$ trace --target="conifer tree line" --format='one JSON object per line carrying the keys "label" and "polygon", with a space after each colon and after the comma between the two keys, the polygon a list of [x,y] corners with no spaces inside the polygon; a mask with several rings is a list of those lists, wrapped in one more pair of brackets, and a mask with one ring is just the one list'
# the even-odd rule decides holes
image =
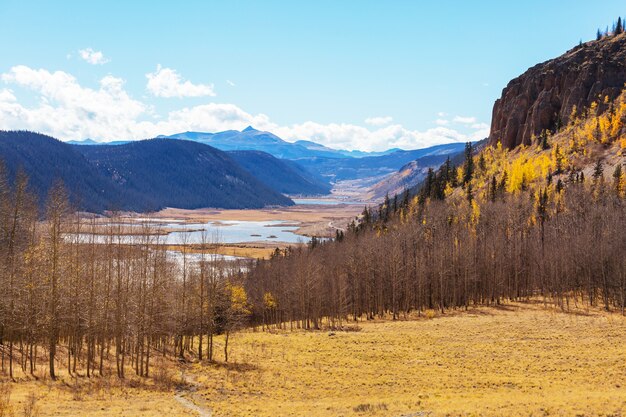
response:
{"label": "conifer tree line", "polygon": [[598,28],[596,34],[596,40],[600,40],[606,37],[619,35],[623,33],[625,29],[624,26],[624,20],[619,16],[617,21],[613,23],[613,24],[610,30],[608,25],[604,31]]}
{"label": "conifer tree line", "polygon": [[[20,172],[13,186],[8,183],[0,165],[0,373],[14,379],[17,374],[48,375],[54,379],[61,373],[71,376],[116,376],[123,378],[129,375],[150,376],[157,358],[186,360],[191,356],[203,360],[228,359],[228,345],[223,352],[215,352],[214,334],[229,334],[244,324],[249,312],[245,290],[238,284],[244,265],[226,264],[215,255],[203,254],[193,261],[187,245],[182,247],[182,253],[175,257],[163,244],[157,225],[147,222],[141,225],[140,240],[130,244],[123,224],[115,218],[105,224],[98,224],[95,218],[86,218],[71,209],[62,184],[58,183],[50,190],[44,213],[39,212],[36,198],[28,192],[28,177]],[[204,233],[201,244],[210,245],[215,238]]]}

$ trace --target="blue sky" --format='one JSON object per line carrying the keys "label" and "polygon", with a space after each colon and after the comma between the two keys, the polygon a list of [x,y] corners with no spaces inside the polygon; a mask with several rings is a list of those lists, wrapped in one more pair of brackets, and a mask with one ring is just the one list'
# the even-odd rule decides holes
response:
{"label": "blue sky", "polygon": [[330,146],[352,149],[379,150],[389,147],[415,148],[438,143],[479,138],[487,134],[493,103],[508,81],[536,63],[555,57],[579,42],[594,38],[596,29],[612,23],[620,14],[626,15],[626,4],[622,1],[435,1],[199,1],[195,2],[135,1],[84,1],[42,2],[0,0],[0,129],[25,128],[44,132],[65,140],[91,137],[98,140],[135,139],[187,130],[243,129],[247,124],[273,131],[288,140],[312,139]]}

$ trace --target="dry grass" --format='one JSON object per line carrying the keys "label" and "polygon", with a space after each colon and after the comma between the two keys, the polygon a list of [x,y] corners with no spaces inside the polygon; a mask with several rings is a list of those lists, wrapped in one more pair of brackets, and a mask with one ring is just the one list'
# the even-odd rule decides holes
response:
{"label": "dry grass", "polygon": [[16,383],[0,382],[0,416],[4,399],[11,398],[3,416],[108,416],[112,415],[173,416],[198,415],[175,398],[176,388],[184,381],[193,385],[188,397],[194,403],[213,409],[213,416],[546,416],[622,416],[626,410],[626,317],[597,311],[580,311],[566,313],[531,303],[510,305],[500,308],[480,308],[441,315],[434,313],[416,320],[364,322],[358,324],[360,331],[243,332],[231,337],[230,364],[221,363],[221,338],[216,341],[217,363],[186,364],[184,379],[175,363],[167,362],[168,369],[154,369],[152,379],[131,378],[121,383],[115,378],[64,378],[58,382],[24,379]]}
{"label": "dry grass", "polygon": [[[22,376],[15,383],[0,379],[0,417],[97,416],[193,416],[197,414],[177,402],[174,393],[175,387],[181,383],[175,363],[167,362],[165,367],[154,366],[154,377],[148,379],[131,376],[122,381],[114,377],[74,378],[68,377],[61,369],[59,381],[50,381],[43,372],[38,372],[38,379]],[[7,405],[2,401],[6,392],[10,392],[10,400]]]}
{"label": "dry grass", "polygon": [[[187,249],[187,253],[201,253],[226,255],[240,257],[258,259],[268,259],[277,248],[282,248],[286,246],[285,244],[280,244],[272,242],[267,242],[267,244],[261,243],[257,245],[249,243],[216,245],[207,245],[209,248],[202,248],[201,245],[189,245]],[[167,245],[167,250],[175,250],[182,251],[182,245]]]}
{"label": "dry grass", "polygon": [[409,321],[362,323],[360,332],[310,332],[282,333],[241,333],[232,340],[231,360],[238,362],[227,367],[196,365],[194,372],[199,383],[206,385],[204,394],[216,416],[354,416],[485,415],[562,416],[622,415],[626,409],[626,319],[618,315],[595,312],[577,314],[546,311],[542,305],[516,304],[503,309],[484,308],[427,319]]}

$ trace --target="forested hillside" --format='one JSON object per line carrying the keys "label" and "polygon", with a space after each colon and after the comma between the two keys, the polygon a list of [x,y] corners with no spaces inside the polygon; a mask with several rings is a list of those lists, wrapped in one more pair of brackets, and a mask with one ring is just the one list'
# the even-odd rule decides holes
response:
{"label": "forested hillside", "polygon": [[43,205],[49,190],[57,179],[68,185],[69,199],[73,205],[87,211],[98,212],[110,207],[111,203],[121,201],[122,196],[116,186],[108,179],[101,176],[98,171],[83,155],[70,145],[48,136],[25,131],[0,131],[0,159],[6,168],[8,182],[16,183],[16,176],[20,170],[28,176],[28,186],[33,192],[36,199],[35,204]]}
{"label": "forested hillside", "polygon": [[100,173],[114,182],[123,192],[140,195],[144,205],[134,210],[144,211],[166,207],[195,208],[206,207],[235,208],[259,208],[269,205],[292,205],[291,200],[267,186],[241,167],[227,154],[209,146],[193,142],[167,139],[155,139],[119,145],[76,146],[91,163],[98,167]]}
{"label": "forested hillside", "polygon": [[329,183],[322,180],[307,172],[303,169],[297,166],[295,162],[279,159],[267,153],[259,151],[228,151],[228,155],[232,158],[242,167],[249,172],[256,178],[273,189],[285,194],[294,195],[322,195],[330,193],[331,187]]}
{"label": "forested hillside", "polygon": [[[66,187],[72,206],[82,211],[99,212],[107,210],[153,211],[166,207],[192,208],[203,207],[238,208],[257,208],[269,205],[292,205],[291,200],[256,178],[225,153],[205,145],[186,141],[162,140],[141,141],[118,145],[87,146],[83,145],[70,145],[45,135],[23,131],[0,131],[0,159],[6,167],[8,181],[13,185],[20,169],[29,177],[28,186],[35,196],[35,203],[43,208],[48,191],[56,181],[61,181]],[[311,187],[302,174],[297,176],[292,172],[291,181],[300,178],[300,183],[294,182],[294,188],[299,185]]]}

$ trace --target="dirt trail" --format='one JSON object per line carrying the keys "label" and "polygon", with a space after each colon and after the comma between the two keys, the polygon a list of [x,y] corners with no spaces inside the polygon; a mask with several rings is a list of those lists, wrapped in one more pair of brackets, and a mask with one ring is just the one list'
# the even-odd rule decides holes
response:
{"label": "dirt trail", "polygon": [[212,417],[212,410],[204,405],[206,402],[202,396],[197,393],[199,387],[197,381],[193,377],[182,371],[182,375],[181,378],[183,382],[180,386],[176,388],[175,399],[186,408],[196,413],[200,417]]}

